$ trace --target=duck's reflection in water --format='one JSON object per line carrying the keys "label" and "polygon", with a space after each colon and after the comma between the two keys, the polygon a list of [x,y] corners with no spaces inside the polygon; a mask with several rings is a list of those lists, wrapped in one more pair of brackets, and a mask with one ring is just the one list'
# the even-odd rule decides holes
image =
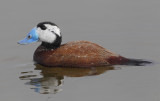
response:
{"label": "duck's reflection in water", "polygon": [[[90,76],[99,75],[109,70],[114,70],[115,68],[113,66],[101,67],[83,68],[78,68],[72,67],[74,68],[68,67],[55,67],[49,68],[51,67],[45,67],[38,64],[35,64],[35,70],[33,71],[25,72],[21,72],[21,76],[19,78],[22,80],[29,80],[29,82],[24,83],[28,85],[33,85],[32,89],[34,89],[34,91],[43,94],[49,94],[53,93],[54,94],[59,92],[63,90],[60,88],[64,83],[64,76],[69,77],[79,77]],[[37,75],[36,75],[35,71],[41,70],[40,71]]]}

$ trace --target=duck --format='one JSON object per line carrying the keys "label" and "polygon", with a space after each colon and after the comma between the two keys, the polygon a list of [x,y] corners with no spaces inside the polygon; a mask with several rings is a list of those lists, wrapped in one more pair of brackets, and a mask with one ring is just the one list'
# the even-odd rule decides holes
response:
{"label": "duck", "polygon": [[99,45],[95,43],[87,41],[74,41],[68,42],[64,44],[61,44],[62,40],[62,37],[60,29],[55,23],[48,21],[44,21],[46,22],[41,22],[37,24],[37,26],[32,29],[24,39],[18,42],[18,44],[24,45],[29,44],[35,42],[41,42],[41,44],[35,51],[33,56],[33,60],[38,64],[49,67],[99,67],[113,65],[130,65],[141,66],[143,65],[152,63],[153,62],[143,60],[141,59],[132,59],[124,57],[118,54],[114,53]]}

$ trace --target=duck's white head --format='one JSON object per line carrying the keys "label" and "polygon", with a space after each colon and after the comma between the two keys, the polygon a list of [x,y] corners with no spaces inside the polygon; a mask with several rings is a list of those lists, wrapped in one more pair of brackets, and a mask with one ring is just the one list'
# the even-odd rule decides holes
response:
{"label": "duck's white head", "polygon": [[40,41],[43,43],[51,44],[55,43],[56,44],[61,44],[61,36],[62,38],[61,33],[59,27],[55,24],[51,22],[42,22],[40,23],[35,27],[28,33],[27,37],[17,43],[22,44],[27,44],[35,42]]}

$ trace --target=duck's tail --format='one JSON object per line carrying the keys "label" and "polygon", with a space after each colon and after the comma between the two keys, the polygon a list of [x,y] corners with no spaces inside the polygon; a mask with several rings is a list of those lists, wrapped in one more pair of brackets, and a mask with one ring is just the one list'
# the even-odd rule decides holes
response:
{"label": "duck's tail", "polygon": [[108,59],[107,59],[110,64],[113,65],[125,65],[138,66],[144,66],[149,64],[153,64],[152,63],[151,61],[148,61],[140,59],[131,59],[120,56],[117,57],[113,56],[111,57]]}

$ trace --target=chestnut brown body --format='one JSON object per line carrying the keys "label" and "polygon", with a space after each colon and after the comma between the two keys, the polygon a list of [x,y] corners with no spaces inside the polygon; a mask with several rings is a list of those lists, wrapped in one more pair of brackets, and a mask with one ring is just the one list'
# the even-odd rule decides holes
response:
{"label": "chestnut brown body", "polygon": [[55,49],[48,49],[41,45],[37,48],[34,54],[34,61],[42,65],[47,66],[51,66],[56,67],[54,66],[69,67],[88,67],[103,66],[121,64],[125,63],[129,60],[127,59],[109,51],[102,47],[94,43],[93,43],[86,41],[75,41],[73,42],[69,42],[65,44],[61,45],[61,46]]}

